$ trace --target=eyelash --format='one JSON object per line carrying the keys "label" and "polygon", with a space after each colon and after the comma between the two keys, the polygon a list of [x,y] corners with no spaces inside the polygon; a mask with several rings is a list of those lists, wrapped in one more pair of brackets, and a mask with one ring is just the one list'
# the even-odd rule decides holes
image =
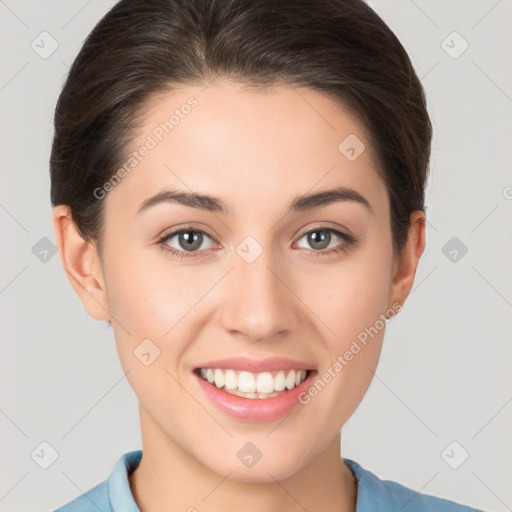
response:
{"label": "eyelash", "polygon": [[[319,257],[340,255],[346,252],[357,243],[358,239],[350,235],[344,233],[332,228],[327,228],[317,227],[303,233],[298,240],[310,233],[317,231],[331,232],[343,240],[342,245],[330,249],[318,251],[316,250],[307,250],[314,257]],[[180,259],[192,257],[193,258],[201,257],[200,253],[205,251],[190,252],[177,250],[168,246],[166,242],[175,236],[185,232],[201,233],[211,238],[208,234],[201,230],[200,230],[185,226],[178,230],[165,235],[157,241],[157,244],[160,248],[173,257]]]}

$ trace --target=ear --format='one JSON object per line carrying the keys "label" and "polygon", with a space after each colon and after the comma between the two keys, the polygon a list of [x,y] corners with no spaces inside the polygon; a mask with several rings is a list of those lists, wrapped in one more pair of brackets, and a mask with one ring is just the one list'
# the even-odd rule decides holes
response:
{"label": "ear", "polygon": [[425,244],[425,230],[426,220],[424,212],[420,210],[416,210],[411,213],[410,220],[410,226],[407,241],[400,254],[395,257],[393,273],[393,278],[390,289],[389,302],[389,307],[397,301],[402,307],[411,290],[419,260],[424,250]]}
{"label": "ear", "polygon": [[81,300],[86,311],[90,316],[98,320],[109,321],[110,315],[107,305],[106,287],[103,278],[101,263],[95,244],[85,241],[80,234],[72,218],[70,208],[66,205],[57,205],[53,211],[53,228],[61,262],[72,286]]}

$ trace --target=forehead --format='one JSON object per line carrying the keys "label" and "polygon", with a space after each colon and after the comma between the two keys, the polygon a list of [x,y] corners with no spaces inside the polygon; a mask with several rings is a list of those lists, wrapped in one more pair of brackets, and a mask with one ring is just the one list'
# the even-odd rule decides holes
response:
{"label": "forehead", "polygon": [[357,190],[371,202],[387,209],[385,188],[376,171],[376,163],[364,126],[340,103],[317,91],[285,85],[276,85],[263,89],[249,87],[219,79],[210,84],[187,86],[153,96],[143,107],[136,138],[122,164],[126,172],[111,192],[108,202],[133,213],[145,199],[167,188],[186,190],[221,197],[231,213],[252,207],[280,207],[292,197],[341,185]]}

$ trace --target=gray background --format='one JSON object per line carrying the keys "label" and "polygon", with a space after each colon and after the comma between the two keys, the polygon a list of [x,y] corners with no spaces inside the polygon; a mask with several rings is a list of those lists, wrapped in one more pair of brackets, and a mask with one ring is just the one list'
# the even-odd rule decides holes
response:
{"label": "gray background", "polygon": [[[427,247],[419,266],[414,288],[402,312],[388,325],[381,361],[366,397],[342,431],[343,454],[380,476],[428,493],[494,511],[512,510],[512,338],[512,174],[511,170],[512,112],[512,5],[510,0],[452,1],[375,0],[370,3],[403,42],[426,89],[434,130],[431,179],[429,183]],[[1,74],[0,78],[1,182],[0,206],[1,242],[0,306],[1,310],[1,447],[0,510],[8,512],[53,510],[105,479],[121,454],[141,447],[136,399],[123,374],[109,327],[88,317],[66,278],[57,254],[45,253],[54,237],[51,222],[48,163],[52,134],[52,114],[67,70],[88,32],[114,2],[101,0],[45,1],[0,0]],[[52,48],[47,31],[59,47],[45,59],[30,46],[39,43],[39,53]],[[40,443],[48,442],[59,455],[50,466],[52,449]],[[459,465],[466,451],[470,457],[456,469],[449,467]],[[465,40],[470,46],[459,56]]]}

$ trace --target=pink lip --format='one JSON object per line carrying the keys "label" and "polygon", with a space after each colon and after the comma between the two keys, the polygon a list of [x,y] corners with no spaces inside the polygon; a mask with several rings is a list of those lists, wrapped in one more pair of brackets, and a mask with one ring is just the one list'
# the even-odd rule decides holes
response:
{"label": "pink lip", "polygon": [[310,370],[314,369],[312,365],[295,360],[284,358],[271,358],[258,360],[240,357],[230,358],[205,362],[197,366],[196,368],[228,369],[248,371],[254,373],[269,371],[296,369],[303,370]]}
{"label": "pink lip", "polygon": [[305,393],[312,384],[318,372],[314,370],[309,372],[307,378],[300,384],[294,388],[274,397],[265,399],[253,399],[236,396],[219,389],[214,385],[203,379],[195,371],[193,374],[195,380],[201,390],[212,403],[223,412],[239,420],[245,420],[255,422],[274,421],[292,412],[292,410],[300,404],[299,397],[300,393]]}

